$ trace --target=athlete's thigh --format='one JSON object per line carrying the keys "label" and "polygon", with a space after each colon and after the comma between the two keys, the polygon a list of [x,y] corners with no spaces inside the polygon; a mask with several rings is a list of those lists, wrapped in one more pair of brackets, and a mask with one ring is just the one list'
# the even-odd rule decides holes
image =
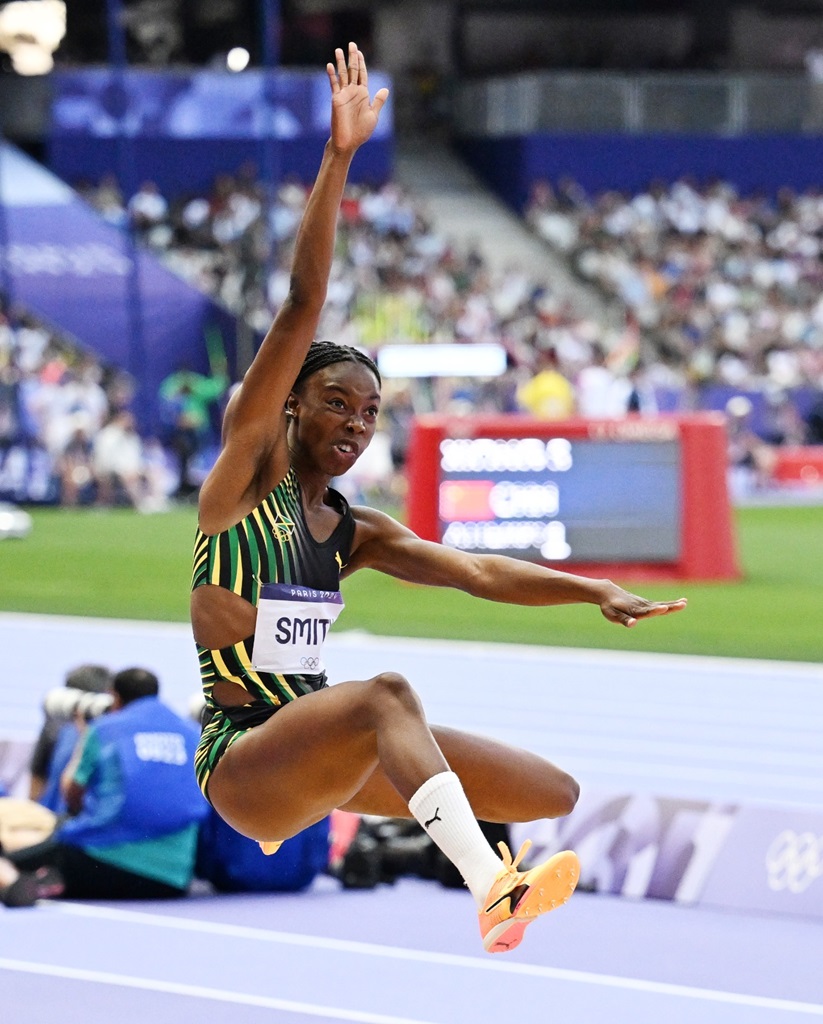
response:
{"label": "athlete's thigh", "polygon": [[[578,796],[578,787],[573,778],[550,762],[535,754],[489,738],[449,728],[433,725],[431,730],[452,771],[458,775],[474,812],[478,819],[495,822],[520,822],[565,815],[571,811]],[[409,818],[411,812],[378,765],[357,795],[345,805],[344,809],[360,813]]]}
{"label": "athlete's thigh", "polygon": [[346,682],[303,696],[279,709],[269,720],[244,734],[230,746],[213,771],[208,784],[208,796],[222,818],[242,833],[258,839],[287,839],[351,798],[364,784],[378,764],[377,745],[368,710],[367,682]]}

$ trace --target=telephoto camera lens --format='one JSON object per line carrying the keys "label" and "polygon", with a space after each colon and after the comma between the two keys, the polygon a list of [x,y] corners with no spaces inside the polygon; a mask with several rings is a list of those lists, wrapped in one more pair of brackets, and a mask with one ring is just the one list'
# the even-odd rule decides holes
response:
{"label": "telephoto camera lens", "polygon": [[109,711],[114,698],[110,694],[102,693],[92,693],[69,687],[63,687],[49,691],[44,698],[43,709],[48,716],[55,719],[68,722],[73,720],[78,713],[86,722]]}

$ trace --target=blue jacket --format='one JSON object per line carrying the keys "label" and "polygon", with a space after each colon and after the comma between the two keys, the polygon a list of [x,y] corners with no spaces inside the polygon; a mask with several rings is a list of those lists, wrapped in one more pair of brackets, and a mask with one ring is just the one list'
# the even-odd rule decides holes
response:
{"label": "blue jacket", "polygon": [[145,697],[131,702],[124,708],[99,718],[89,727],[80,767],[89,773],[80,814],[62,823],[55,835],[60,841],[79,846],[94,845],[104,846],[152,839],[179,831],[204,819],[210,809],[196,783],[193,768],[194,752],[199,739],[199,729],[192,723],[180,717],[155,697]]}

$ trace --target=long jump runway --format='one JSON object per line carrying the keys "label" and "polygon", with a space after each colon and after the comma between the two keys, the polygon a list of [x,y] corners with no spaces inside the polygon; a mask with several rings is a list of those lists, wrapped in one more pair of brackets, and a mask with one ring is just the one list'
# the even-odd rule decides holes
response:
{"label": "long jump runway", "polygon": [[[32,910],[0,910],[0,1004],[3,1020],[33,1024],[60,1019],[62,1024],[224,1022],[358,1021],[373,1024],[497,1024],[504,1020],[574,1024],[771,1024],[823,1017],[823,919],[720,909],[579,892],[566,907],[531,926],[521,947],[507,956],[483,954],[469,893],[410,878],[369,891],[345,891],[325,876],[307,894],[217,897],[203,892],[174,903],[44,903]],[[575,773],[583,785],[698,799],[765,803],[777,807],[823,808],[823,679],[819,666],[399,640],[342,634],[329,645],[329,673],[338,680],[391,668],[409,675],[433,719],[530,746]],[[166,699],[182,710],[197,687],[197,668],[187,627],[0,615],[5,671],[0,687],[0,721],[11,738],[33,737],[40,720],[39,700],[73,665],[94,659],[118,668],[137,663],[158,671]]]}
{"label": "long jump runway", "polygon": [[823,1017],[822,930],[820,924],[578,893],[565,909],[532,925],[522,946],[510,955],[489,956],[481,951],[470,896],[428,882],[407,880],[372,892],[342,892],[325,878],[309,894],[193,898],[177,904],[43,904],[35,909],[0,912],[0,985],[5,1019],[35,1024],[59,1018],[65,1024],[217,1022],[358,1021],[373,1024],[498,1024],[506,1019],[538,1024],[558,1019],[567,1024],[687,1024],[774,1024]]}

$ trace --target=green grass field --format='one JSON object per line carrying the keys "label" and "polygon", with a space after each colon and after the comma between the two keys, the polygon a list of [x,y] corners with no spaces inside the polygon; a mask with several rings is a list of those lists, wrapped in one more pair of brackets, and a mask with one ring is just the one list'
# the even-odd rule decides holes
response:
{"label": "green grass field", "polygon": [[[534,609],[480,602],[456,592],[409,586],[372,572],[362,572],[343,584],[347,606],[335,630],[360,629],[380,634],[553,645],[810,661],[823,660],[823,507],[744,508],[735,512],[744,578],[738,582],[709,584],[677,581],[669,585],[618,582],[649,597],[689,597],[689,609],[678,615],[641,624],[630,631],[608,624],[592,606]],[[191,549],[195,523],[194,509],[182,508],[163,515],[145,516],[126,511],[34,509],[34,528],[28,539],[0,541],[0,610],[186,622]]]}

